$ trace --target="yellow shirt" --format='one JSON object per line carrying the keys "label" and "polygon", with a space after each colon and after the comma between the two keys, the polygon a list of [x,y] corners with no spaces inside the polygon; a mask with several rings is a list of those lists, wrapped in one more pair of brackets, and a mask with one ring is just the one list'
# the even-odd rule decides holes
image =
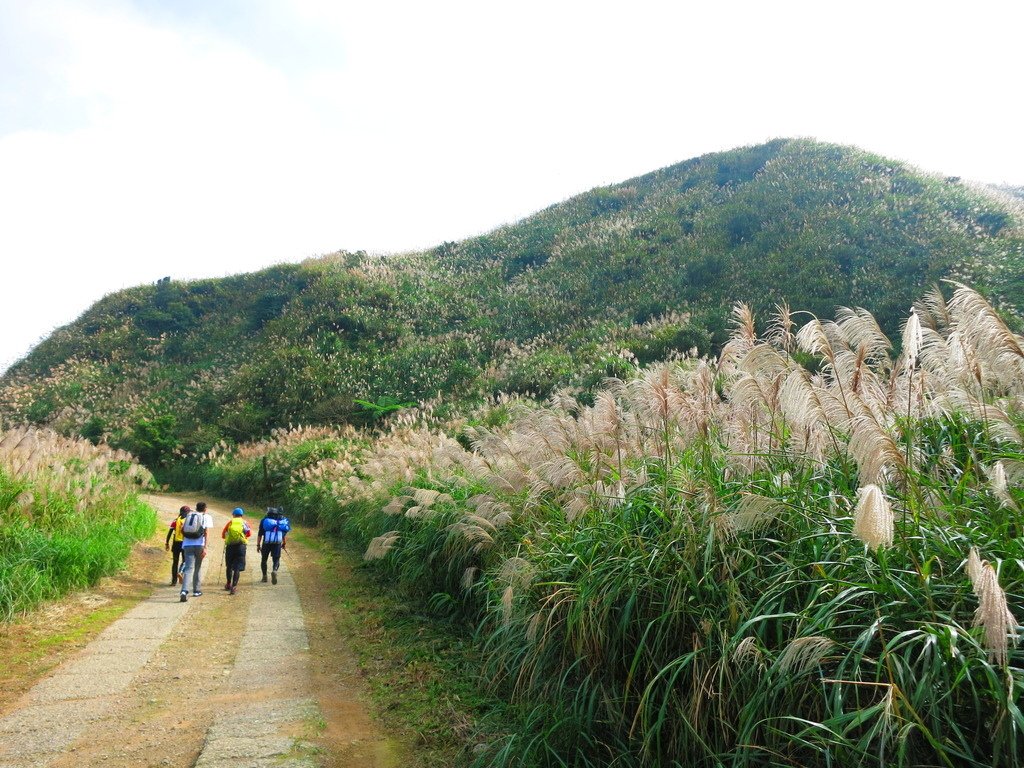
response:
{"label": "yellow shirt", "polygon": [[181,542],[184,540],[184,536],[182,532],[183,523],[185,518],[179,517],[174,520],[169,527],[174,529],[173,542]]}

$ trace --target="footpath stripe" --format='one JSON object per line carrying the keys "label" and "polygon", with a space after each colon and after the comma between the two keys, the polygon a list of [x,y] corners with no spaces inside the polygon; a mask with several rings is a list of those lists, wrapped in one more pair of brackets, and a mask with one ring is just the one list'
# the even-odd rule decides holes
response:
{"label": "footpath stripe", "polygon": [[248,703],[234,704],[232,710],[219,713],[209,731],[195,768],[260,768],[274,766],[289,768],[315,768],[313,747],[301,741],[301,734],[308,732],[321,714],[317,703],[309,694],[312,688],[309,666],[309,644],[297,589],[283,559],[277,585],[252,580],[252,573],[259,573],[258,560],[250,553],[248,568],[240,583],[240,590],[254,590],[248,621],[231,676],[230,691],[233,699]]}
{"label": "footpath stripe", "polygon": [[13,704],[9,714],[0,719],[0,768],[42,768],[61,755],[90,725],[103,718],[153,656],[191,606],[192,601],[184,605],[179,603],[177,590],[162,589],[141,603],[107,628],[75,658],[59,667],[53,675],[41,681]]}

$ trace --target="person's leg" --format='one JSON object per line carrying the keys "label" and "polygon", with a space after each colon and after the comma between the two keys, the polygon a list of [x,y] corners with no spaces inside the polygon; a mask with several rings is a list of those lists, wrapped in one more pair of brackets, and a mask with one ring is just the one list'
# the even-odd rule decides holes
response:
{"label": "person's leg", "polygon": [[179,576],[178,570],[181,559],[181,542],[173,542],[171,549],[172,553],[171,584],[172,586],[177,584]]}
{"label": "person's leg", "polygon": [[176,542],[171,546],[174,551],[175,578],[179,583],[181,579],[180,569],[183,564],[184,559],[183,546],[183,542]]}
{"label": "person's leg", "polygon": [[266,583],[268,574],[268,559],[271,554],[271,549],[272,545],[264,541],[262,545],[261,558],[262,581]]}
{"label": "person's leg", "polygon": [[197,596],[201,594],[201,584],[202,564],[204,559],[203,552],[203,548],[200,546],[192,548],[196,550],[196,557],[195,555],[196,565],[193,574],[193,595]]}
{"label": "person's leg", "polygon": [[189,579],[193,575],[193,571],[198,569],[198,564],[196,556],[199,547],[184,547],[182,551],[183,557],[183,572],[182,577],[181,602],[187,601]]}
{"label": "person's leg", "polygon": [[281,542],[272,543],[271,555],[272,553],[273,567],[272,580],[273,584],[277,584],[277,572],[279,568],[282,546]]}
{"label": "person's leg", "polygon": [[238,554],[240,545],[233,544],[226,547],[227,573],[227,577],[230,593],[235,594],[239,576],[239,556]]}

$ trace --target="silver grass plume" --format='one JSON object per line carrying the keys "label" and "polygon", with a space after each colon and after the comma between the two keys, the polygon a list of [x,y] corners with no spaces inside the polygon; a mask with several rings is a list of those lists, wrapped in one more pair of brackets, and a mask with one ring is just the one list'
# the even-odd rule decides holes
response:
{"label": "silver grass plume", "polygon": [[549,402],[552,408],[571,414],[578,413],[580,406],[578,402],[569,390],[561,388],[552,393],[549,399]]}
{"label": "silver grass plume", "polygon": [[730,368],[734,362],[747,353],[757,342],[753,312],[748,305],[738,301],[732,308],[732,317],[733,329],[729,340],[724,347],[720,356],[720,365],[726,369]]}
{"label": "silver grass plume", "polygon": [[503,562],[496,575],[497,581],[506,585],[501,598],[503,623],[507,625],[511,621],[514,596],[517,590],[524,591],[530,587],[536,577],[536,568],[526,559],[519,557],[511,557]]}
{"label": "silver grass plume", "polygon": [[954,283],[957,287],[948,305],[955,327],[966,347],[974,350],[978,365],[976,377],[982,384],[982,373],[986,374],[990,386],[1009,389],[1019,388],[1024,377],[1024,340],[1009,329],[992,306],[978,293],[962,284]]}
{"label": "silver grass plume", "polygon": [[966,569],[976,596],[978,593],[978,589],[977,585],[980,583],[982,574],[982,562],[976,547],[971,547],[967,560]]}
{"label": "silver grass plume", "polygon": [[386,515],[393,516],[403,514],[406,509],[414,500],[413,496],[403,495],[392,498],[386,506],[381,511]]}
{"label": "silver grass plume", "polygon": [[1009,492],[1009,487],[1004,463],[1000,461],[994,464],[987,472],[990,488],[993,494],[1000,502],[1001,506],[1008,508],[1015,508],[1015,504],[1013,498]]}
{"label": "silver grass plume", "polygon": [[776,345],[787,353],[791,353],[795,347],[795,335],[793,331],[795,324],[791,310],[787,302],[775,305],[775,311],[771,317],[766,337],[769,342]]}
{"label": "silver grass plume", "polygon": [[889,362],[889,352],[892,346],[891,342],[881,329],[873,315],[867,310],[861,307],[856,308],[838,307],[836,315],[836,323],[850,349],[855,350],[863,349],[863,356],[873,363],[885,367]]}
{"label": "silver grass plume", "polygon": [[851,419],[848,425],[851,433],[848,445],[850,453],[858,465],[860,476],[869,483],[877,483],[889,469],[897,469],[902,477],[906,470],[906,460],[903,450],[877,420],[874,414],[866,409]]}
{"label": "silver grass plume", "polygon": [[399,535],[398,531],[390,531],[371,540],[363,557],[367,561],[377,560],[383,558],[394,546],[399,539]]}
{"label": "silver grass plume", "polygon": [[779,657],[777,663],[777,668],[781,673],[795,676],[799,676],[820,665],[823,660],[834,647],[835,643],[827,637],[821,636],[810,636],[797,638],[790,642]]}
{"label": "silver grass plume", "polygon": [[909,374],[915,370],[920,356],[922,347],[924,343],[921,323],[915,309],[913,307],[903,329],[902,339],[904,367],[904,373]]}
{"label": "silver grass plume", "polygon": [[777,499],[753,493],[742,493],[739,505],[730,517],[735,530],[746,530],[755,529],[772,521],[785,506]]}
{"label": "silver grass plume", "polygon": [[796,335],[796,341],[799,349],[810,354],[823,356],[830,362],[834,360],[835,355],[831,341],[823,323],[818,318],[814,318],[799,329]]}
{"label": "silver grass plume", "polygon": [[923,325],[939,333],[947,332],[952,324],[952,318],[949,312],[946,301],[938,285],[933,285],[915,305],[917,309]]}
{"label": "silver grass plume", "polygon": [[930,405],[933,412],[945,414],[965,413],[980,421],[984,421],[990,437],[1019,445],[1024,442],[1013,418],[999,405],[999,401],[987,402],[977,397],[967,389],[955,387],[934,396]]}
{"label": "silver grass plume", "polygon": [[738,666],[755,666],[759,668],[764,666],[763,658],[764,654],[758,646],[756,637],[752,635],[746,637],[738,643],[731,657],[732,662]]}
{"label": "silver grass plume", "polygon": [[466,514],[463,519],[449,526],[449,531],[458,535],[453,539],[449,539],[449,542],[459,541],[468,546],[473,553],[479,554],[493,547],[496,527],[493,523],[480,515]]}
{"label": "silver grass plume", "polygon": [[774,377],[780,375],[789,370],[791,366],[790,362],[779,353],[774,347],[764,344],[759,344],[752,347],[738,360],[738,368],[748,375],[760,377]]}
{"label": "silver grass plume", "polygon": [[504,561],[499,568],[496,577],[500,582],[518,589],[526,589],[530,587],[535,579],[537,571],[535,566],[529,561],[521,557],[511,557]]}
{"label": "silver grass plume", "polygon": [[857,490],[859,499],[854,514],[853,533],[872,550],[891,545],[894,537],[894,517],[891,507],[879,487],[874,484],[869,484]]}
{"label": "silver grass plume", "polygon": [[503,592],[501,597],[502,619],[503,625],[507,626],[511,623],[514,593],[513,586],[508,586]]}
{"label": "silver grass plume", "polygon": [[976,549],[972,547],[968,557],[967,572],[972,582],[972,588],[979,601],[975,614],[974,625],[983,627],[987,653],[991,662],[1004,667],[1008,661],[1009,640],[1017,642],[1017,622],[1008,607],[1005,593],[998,583],[998,577],[992,565],[980,558]]}
{"label": "silver grass plume", "polygon": [[820,399],[821,391],[815,387],[808,372],[800,367],[792,368],[779,390],[779,404],[788,422],[803,429],[819,428],[828,422],[828,415]]}

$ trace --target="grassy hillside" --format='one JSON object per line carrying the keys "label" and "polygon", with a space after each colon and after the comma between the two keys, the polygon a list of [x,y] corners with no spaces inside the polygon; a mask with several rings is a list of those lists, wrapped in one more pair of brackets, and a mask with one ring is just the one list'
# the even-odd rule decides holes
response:
{"label": "grassy hillside", "polygon": [[184,282],[165,280],[112,294],[42,343],[0,380],[0,415],[8,422],[29,421],[129,449],[153,467],[182,452],[201,455],[220,442],[248,441],[284,424],[370,423],[400,402],[479,400],[501,391],[545,394],[564,384],[589,392],[607,375],[622,374],[633,360],[642,363],[677,356],[694,347],[704,354],[722,345],[731,304],[745,299],[759,312],[783,301],[828,318],[838,305],[867,307],[891,333],[914,298],[940,277],[969,280],[1011,317],[1024,296],[1024,240],[1012,198],[974,189],[855,149],[799,140],[778,140],[764,145],[708,155],[616,185],[590,191],[487,235],[421,252],[389,257],[345,253],[225,279]]}

